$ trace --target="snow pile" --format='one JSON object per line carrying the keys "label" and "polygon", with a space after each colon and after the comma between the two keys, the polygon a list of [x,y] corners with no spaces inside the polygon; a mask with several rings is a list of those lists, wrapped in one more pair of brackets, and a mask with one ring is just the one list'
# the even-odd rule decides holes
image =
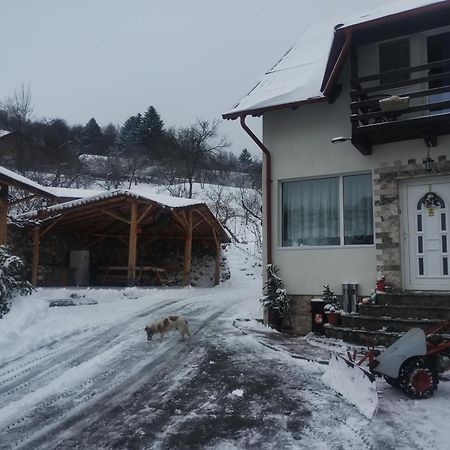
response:
{"label": "snow pile", "polygon": [[378,397],[375,382],[370,380],[366,374],[357,366],[348,365],[342,358],[332,353],[328,366],[322,377],[322,382],[341,395],[346,401],[355,406],[367,419],[372,419],[378,408]]}

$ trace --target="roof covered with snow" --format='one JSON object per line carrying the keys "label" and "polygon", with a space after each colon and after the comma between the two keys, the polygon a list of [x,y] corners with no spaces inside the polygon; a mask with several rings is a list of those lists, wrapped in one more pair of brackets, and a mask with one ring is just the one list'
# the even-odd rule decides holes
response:
{"label": "roof covered with snow", "polygon": [[51,215],[57,214],[57,213],[84,205],[95,203],[100,201],[124,196],[137,199],[138,200],[145,200],[157,203],[164,207],[177,208],[183,208],[196,205],[205,205],[204,202],[197,200],[154,194],[140,192],[124,189],[115,189],[117,190],[105,191],[88,196],[44,208],[38,211],[34,211],[20,215],[20,217],[32,218],[37,216],[44,211]]}
{"label": "roof covered with snow", "polygon": [[4,167],[0,166],[0,182],[2,180],[8,184],[11,184],[25,189],[29,189],[40,193],[46,196],[55,197],[56,195],[48,188],[30,179],[8,169]]}
{"label": "roof covered with snow", "polygon": [[7,130],[0,129],[0,138],[1,138],[10,134],[12,134],[12,132]]}
{"label": "roof covered with snow", "polygon": [[331,22],[317,24],[308,28],[298,42],[292,46],[278,62],[262,76],[254,88],[234,105],[232,109],[222,115],[227,119],[234,119],[246,114],[260,115],[269,109],[276,109],[317,101],[325,100],[324,85],[325,70],[329,62],[331,50],[337,34],[377,20],[383,18],[429,6],[439,4],[444,7],[450,7],[450,0],[402,0],[344,19]]}

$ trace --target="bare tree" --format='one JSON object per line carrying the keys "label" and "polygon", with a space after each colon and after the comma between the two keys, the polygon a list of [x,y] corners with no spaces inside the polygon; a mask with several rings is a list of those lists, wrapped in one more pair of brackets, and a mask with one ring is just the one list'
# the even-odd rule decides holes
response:
{"label": "bare tree", "polygon": [[211,123],[204,120],[197,119],[196,123],[188,127],[170,131],[173,135],[173,140],[175,147],[175,152],[180,161],[183,175],[189,184],[189,190],[188,197],[192,198],[194,180],[199,170],[206,166],[208,159],[215,155],[216,152],[230,146],[225,137],[218,137],[219,120],[216,120]]}
{"label": "bare tree", "polygon": [[10,127],[15,131],[22,131],[26,123],[31,119],[34,108],[32,101],[32,97],[31,90],[29,85],[25,86],[22,82],[21,86],[14,91],[13,95],[5,99],[0,106],[8,115],[8,119],[10,123]]}
{"label": "bare tree", "polygon": [[233,203],[234,197],[230,190],[221,185],[212,185],[207,191],[205,195],[207,200],[207,203],[214,215],[225,228],[229,220],[237,216],[237,212],[233,206],[234,202]]}

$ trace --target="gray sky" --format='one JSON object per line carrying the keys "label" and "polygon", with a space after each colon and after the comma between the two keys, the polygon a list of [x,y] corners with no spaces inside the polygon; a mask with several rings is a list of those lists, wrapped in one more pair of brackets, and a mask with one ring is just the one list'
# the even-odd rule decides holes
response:
{"label": "gray sky", "polygon": [[[154,105],[168,126],[186,126],[199,118],[211,120],[218,117],[253,86],[261,74],[273,64],[301,35],[307,24],[335,17],[338,21],[343,15],[387,4],[390,0],[188,0],[4,0],[1,8],[0,27],[1,68],[0,99],[4,99],[23,83],[31,85],[36,118],[61,117],[71,124],[84,124],[93,116],[102,127],[109,123],[122,124],[129,116],[146,110],[149,105]],[[245,146],[254,153],[258,151],[236,121],[223,123],[221,129],[233,144],[232,150],[237,153]],[[261,121],[254,119],[248,123],[259,133]]]}

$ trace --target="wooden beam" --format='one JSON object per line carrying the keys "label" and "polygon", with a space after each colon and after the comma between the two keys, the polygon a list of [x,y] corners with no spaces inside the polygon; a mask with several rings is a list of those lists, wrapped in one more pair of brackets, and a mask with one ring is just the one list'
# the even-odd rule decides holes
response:
{"label": "wooden beam", "polygon": [[216,228],[215,224],[201,211],[199,209],[195,209],[196,214],[197,213],[204,218],[211,227],[213,230],[217,231]]}
{"label": "wooden beam", "polygon": [[42,231],[40,232],[40,236],[41,238],[45,236],[56,224],[62,220],[63,216],[60,216],[50,224]]}
{"label": "wooden beam", "polygon": [[215,267],[214,280],[214,284],[215,286],[220,284],[220,276],[221,254],[221,244],[217,236],[217,232],[213,229],[212,231],[214,236],[215,246]]}
{"label": "wooden beam", "polygon": [[106,239],[106,237],[105,236],[101,236],[87,244],[88,249],[89,248],[97,244]]}
{"label": "wooden beam", "polygon": [[8,205],[8,194],[9,188],[7,184],[0,184],[0,245],[7,245],[7,227]]}
{"label": "wooden beam", "polygon": [[148,205],[146,209],[144,211],[139,217],[137,220],[138,225],[150,212],[153,208],[154,205]]}
{"label": "wooden beam", "polygon": [[[120,221],[124,222],[128,224],[130,224],[130,221],[122,217],[121,216],[110,211],[105,209],[102,209],[101,212],[110,216]],[[134,203],[133,201],[132,205]]]}
{"label": "wooden beam", "polygon": [[32,250],[32,255],[31,278],[31,283],[33,286],[37,286],[38,274],[39,260],[40,238],[39,230],[40,229],[36,228],[32,230],[32,243],[33,241]]}
{"label": "wooden beam", "polygon": [[183,280],[184,286],[189,286],[190,282],[191,261],[192,253],[192,210],[188,210],[186,217],[187,226],[185,239],[184,256]]}
{"label": "wooden beam", "polygon": [[186,231],[188,227],[188,225],[187,220],[185,215],[179,214],[174,211],[173,213],[173,217],[183,230],[184,231]]}
{"label": "wooden beam", "polygon": [[136,261],[137,257],[136,253],[137,249],[137,204],[134,200],[131,204],[130,226],[129,239],[129,244],[128,267],[128,286],[134,286],[136,277]]}

